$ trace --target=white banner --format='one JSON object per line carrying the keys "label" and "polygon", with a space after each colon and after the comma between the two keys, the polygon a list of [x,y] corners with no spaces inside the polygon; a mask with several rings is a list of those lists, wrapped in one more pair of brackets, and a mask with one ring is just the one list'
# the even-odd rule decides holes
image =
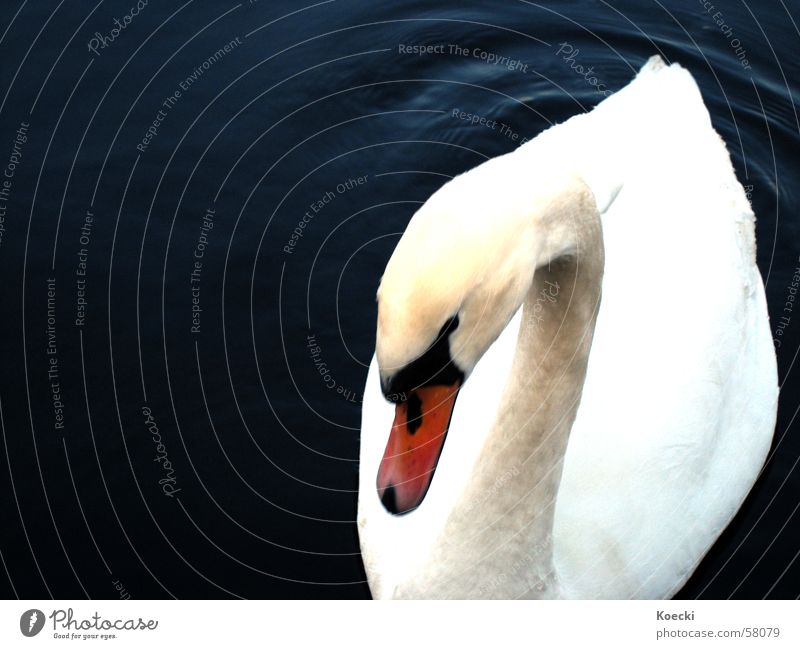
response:
{"label": "white banner", "polygon": [[139,647],[148,648],[223,645],[227,647],[367,647],[371,649],[427,649],[433,647],[523,647],[534,649],[571,646],[594,647],[747,647],[800,647],[800,604],[796,601],[556,602],[552,601],[468,602],[268,601],[128,601],[5,601],[0,604],[0,647],[88,646]]}

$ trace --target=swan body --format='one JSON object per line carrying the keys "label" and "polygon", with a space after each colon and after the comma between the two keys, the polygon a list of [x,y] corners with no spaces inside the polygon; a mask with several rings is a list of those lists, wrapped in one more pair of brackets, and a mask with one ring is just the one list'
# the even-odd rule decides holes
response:
{"label": "swan body", "polygon": [[[763,465],[774,431],[778,395],[776,366],[762,281],[755,263],[754,216],[694,81],[686,70],[653,57],[630,84],[588,113],[551,128],[513,152],[487,162],[442,186],[415,215],[389,263],[380,288],[377,348],[367,379],[362,417],[358,529],[369,586],[374,597],[587,598],[665,598],[679,590],[740,507]],[[409,509],[399,515],[386,502],[387,484],[396,484],[386,438],[412,416],[385,398],[393,379],[434,347],[441,331],[460,385],[438,461]]]}

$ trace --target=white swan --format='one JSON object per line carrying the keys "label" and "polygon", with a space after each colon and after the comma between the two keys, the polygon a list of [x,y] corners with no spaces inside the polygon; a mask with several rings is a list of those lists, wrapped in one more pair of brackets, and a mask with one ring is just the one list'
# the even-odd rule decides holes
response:
{"label": "white swan", "polygon": [[589,112],[550,129],[512,153],[487,162],[445,184],[414,215],[387,266],[379,289],[376,355],[367,378],[362,421],[358,523],[362,553],[373,597],[663,598],[677,592],[741,505],[763,464],[773,434],[777,400],[777,375],[763,286],[755,261],[754,216],[690,73],[655,56],[628,86]]}

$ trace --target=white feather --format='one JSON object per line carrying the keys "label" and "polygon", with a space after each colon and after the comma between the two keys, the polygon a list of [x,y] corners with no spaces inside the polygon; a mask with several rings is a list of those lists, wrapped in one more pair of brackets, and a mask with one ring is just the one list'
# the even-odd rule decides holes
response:
{"label": "white feather", "polygon": [[[486,164],[458,178],[492,197],[494,173],[512,174],[520,186],[537,180],[530,175],[544,160],[569,160],[593,192],[602,215],[606,262],[602,297],[582,398],[569,439],[552,528],[553,560],[566,598],[662,598],[677,592],[739,508],[762,467],[774,431],[777,397],[777,375],[762,281],[755,263],[754,217],[721,138],[713,130],[698,88],[688,71],[654,57],[625,89],[603,101],[595,110],[552,128],[493,166]],[[388,515],[377,498],[375,478],[395,410],[381,395],[376,360],[370,366],[363,406],[358,524],[362,553],[374,597],[389,597],[404,580],[419,579],[451,507],[469,481],[497,412],[505,380],[510,370],[520,323],[519,312],[474,368],[456,403],[449,434],[428,494],[417,511],[401,517]],[[441,190],[436,199],[456,215],[474,197]],[[495,596],[516,596],[523,574],[492,590]],[[503,532],[496,544],[524,542]],[[498,473],[498,484],[511,489],[514,483]],[[475,529],[486,524],[475,507]]]}

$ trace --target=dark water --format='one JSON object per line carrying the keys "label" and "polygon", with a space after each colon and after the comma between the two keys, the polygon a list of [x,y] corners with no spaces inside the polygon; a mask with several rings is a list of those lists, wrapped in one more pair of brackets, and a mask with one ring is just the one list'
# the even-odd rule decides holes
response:
{"label": "dark water", "polygon": [[[618,90],[654,52],[681,63],[693,72],[757,211],[760,267],[767,283],[783,391],[774,453],[743,510],[683,591],[681,597],[798,597],[798,350],[800,346],[800,307],[786,307],[800,251],[798,202],[798,3],[716,0],[710,13],[698,0],[635,2],[294,2],[166,2],[152,0],[127,22],[134,0],[93,3],[14,2],[1,9],[0,166],[15,164],[8,186],[0,184],[2,329],[0,501],[2,505],[0,591],[5,597],[116,598],[118,586],[134,597],[367,597],[354,523],[360,397],[374,342],[374,293],[383,267],[413,211],[450,176],[516,147],[521,139],[598,103],[604,90]],[[495,129],[453,118],[455,108],[499,122]],[[445,50],[421,56],[400,51],[399,45],[443,45]],[[508,59],[497,65],[473,55],[475,48]],[[290,237],[307,212],[307,222],[294,246]],[[115,17],[125,28],[112,38]]]}

